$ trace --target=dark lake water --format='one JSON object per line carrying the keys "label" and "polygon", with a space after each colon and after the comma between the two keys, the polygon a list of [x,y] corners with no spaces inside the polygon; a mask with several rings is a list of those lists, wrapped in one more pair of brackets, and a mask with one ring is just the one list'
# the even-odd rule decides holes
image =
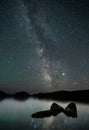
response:
{"label": "dark lake water", "polygon": [[[54,101],[38,100],[39,99],[29,99],[25,101],[19,101],[12,99],[7,99],[0,101],[0,130],[89,130],[89,104],[84,104],[76,103],[77,106],[78,116],[77,118],[70,118],[65,115],[62,113],[61,113],[55,117],[52,116],[47,118],[37,119],[33,119],[31,116],[33,113],[38,111],[45,110],[49,109],[51,105]],[[69,102],[63,103],[65,102],[57,102],[55,101],[57,103],[63,107],[65,107],[67,106]]]}

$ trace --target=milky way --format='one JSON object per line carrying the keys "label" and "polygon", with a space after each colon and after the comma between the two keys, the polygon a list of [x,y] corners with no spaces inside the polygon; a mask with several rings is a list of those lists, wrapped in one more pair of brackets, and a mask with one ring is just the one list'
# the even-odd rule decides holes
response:
{"label": "milky way", "polygon": [[[53,68],[52,70],[50,64],[52,64],[52,62],[50,58],[49,52],[48,51],[50,50],[47,50],[46,45],[49,44],[54,43],[54,48],[55,46],[55,42],[56,42],[52,36],[52,32],[51,32],[46,20],[46,18],[44,10],[43,11],[42,7],[39,7],[38,3],[37,3],[34,1],[30,2],[25,4],[24,2],[24,5],[26,9],[27,13],[27,17],[29,20],[28,26],[29,30],[30,33],[30,31],[32,32],[31,36],[32,34],[32,44],[34,44],[34,48],[36,52],[38,57],[39,57],[39,65],[41,73],[42,76],[45,83],[45,88],[47,85],[48,89],[48,92],[51,88],[52,90],[52,84],[53,76],[52,76],[54,72],[51,72],[55,70]],[[31,30],[30,29],[31,26]]]}
{"label": "milky way", "polygon": [[70,1],[62,0],[44,0],[46,1],[38,0],[15,0],[9,1],[1,0],[0,5],[0,89],[13,93],[15,91],[27,91],[30,93],[43,92],[61,90],[72,90],[85,89],[89,88],[89,30],[89,2],[84,0],[68,0]]}

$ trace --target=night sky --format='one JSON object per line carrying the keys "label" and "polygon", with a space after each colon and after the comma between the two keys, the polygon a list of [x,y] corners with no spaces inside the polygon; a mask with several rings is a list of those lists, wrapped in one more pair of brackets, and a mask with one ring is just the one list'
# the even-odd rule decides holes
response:
{"label": "night sky", "polygon": [[14,93],[20,91],[26,91],[30,93],[44,92],[62,90],[68,90],[89,89],[89,4],[88,0],[0,0],[0,89],[10,93]]}

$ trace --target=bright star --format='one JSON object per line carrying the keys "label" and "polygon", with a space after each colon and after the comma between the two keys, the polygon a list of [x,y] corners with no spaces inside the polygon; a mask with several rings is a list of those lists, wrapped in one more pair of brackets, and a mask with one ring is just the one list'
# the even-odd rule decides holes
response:
{"label": "bright star", "polygon": [[63,72],[62,75],[65,76],[65,72]]}

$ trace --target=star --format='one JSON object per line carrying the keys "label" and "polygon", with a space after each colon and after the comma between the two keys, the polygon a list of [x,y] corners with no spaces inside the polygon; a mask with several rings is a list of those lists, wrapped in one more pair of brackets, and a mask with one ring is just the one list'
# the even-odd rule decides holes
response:
{"label": "star", "polygon": [[63,71],[62,76],[65,76],[65,72],[64,73]]}

